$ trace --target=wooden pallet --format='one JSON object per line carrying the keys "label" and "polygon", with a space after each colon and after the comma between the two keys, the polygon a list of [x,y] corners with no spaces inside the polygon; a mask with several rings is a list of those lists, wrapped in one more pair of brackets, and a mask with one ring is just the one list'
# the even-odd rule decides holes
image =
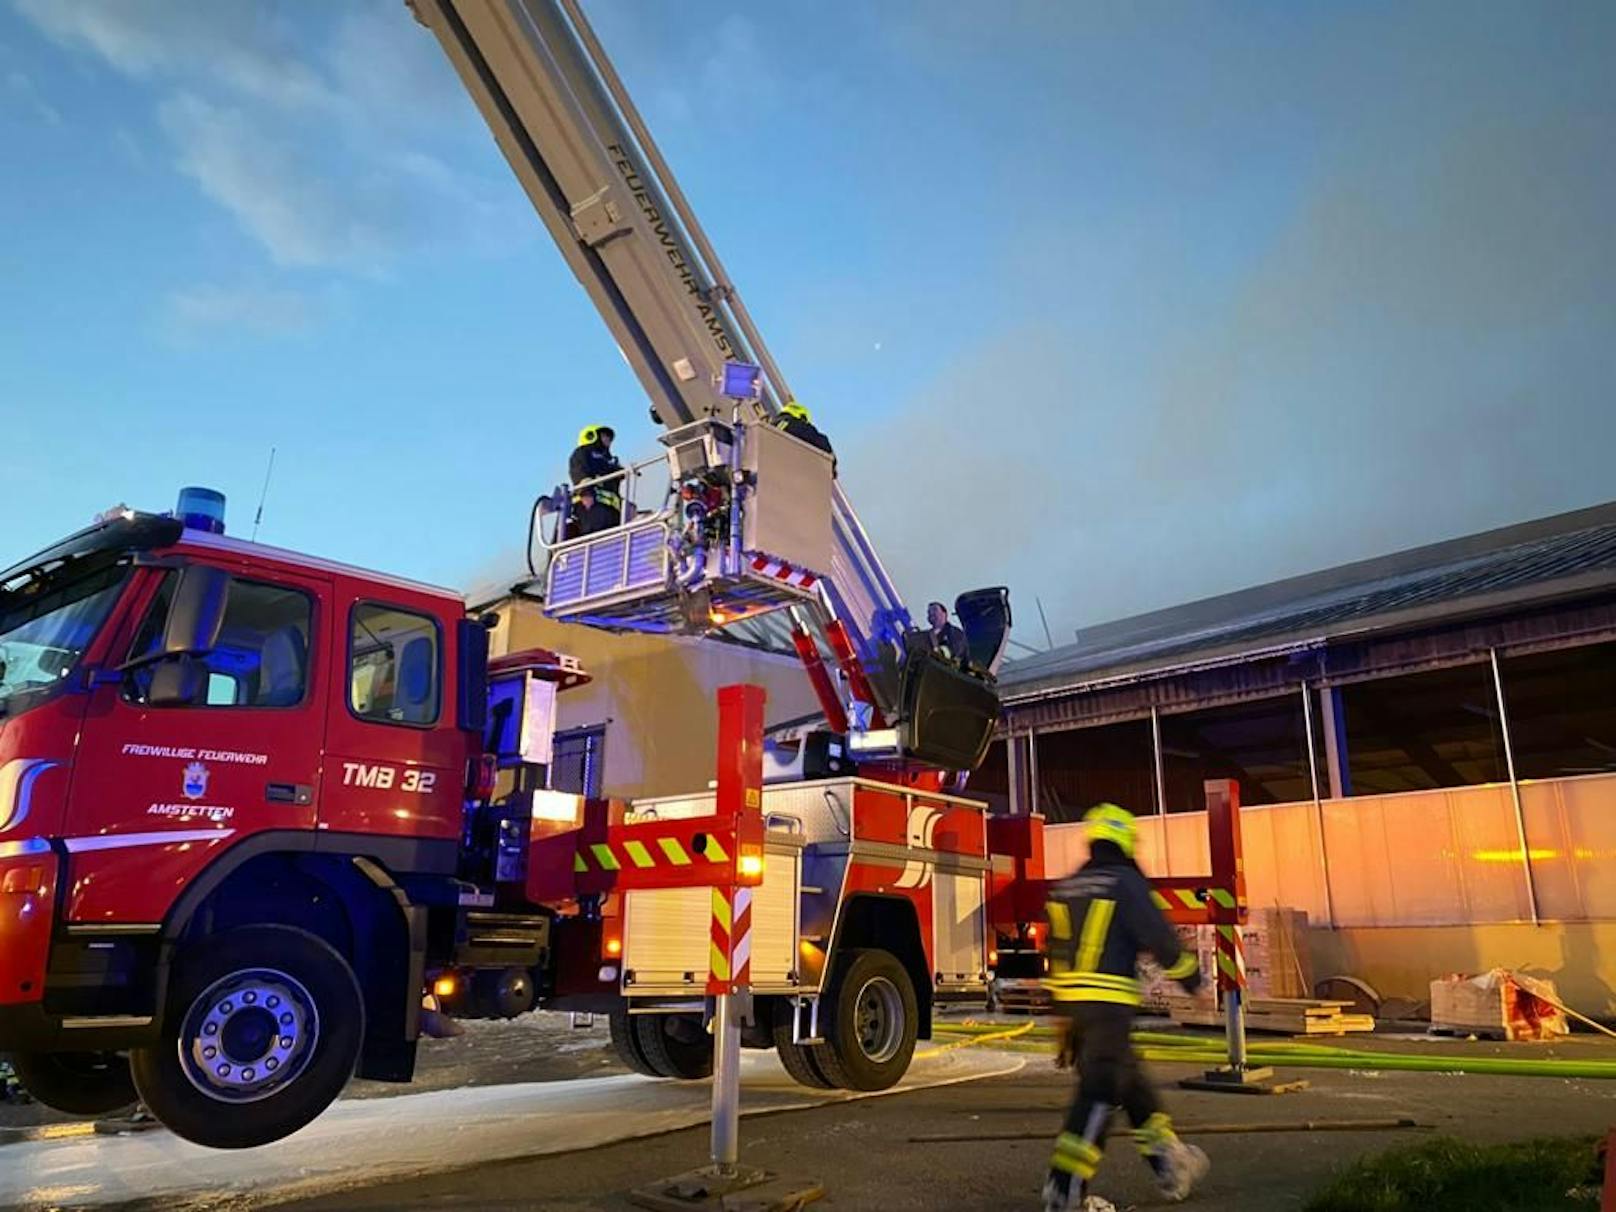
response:
{"label": "wooden pallet", "polygon": [[[1246,1006],[1246,1027],[1248,1031],[1303,1036],[1339,1036],[1352,1032],[1372,1032],[1375,1026],[1373,1016],[1341,1013],[1351,1003],[1295,999],[1252,999]],[[1189,999],[1172,999],[1169,1008],[1170,1017],[1179,1025],[1218,1028],[1225,1026],[1224,1015],[1217,1009]]]}

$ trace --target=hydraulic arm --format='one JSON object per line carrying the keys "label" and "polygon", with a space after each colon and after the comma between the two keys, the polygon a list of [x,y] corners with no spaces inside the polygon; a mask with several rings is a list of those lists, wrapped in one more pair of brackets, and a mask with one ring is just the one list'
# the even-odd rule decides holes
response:
{"label": "hydraulic arm", "polygon": [[[852,729],[903,756],[954,768],[975,766],[998,712],[992,679],[1009,623],[1004,591],[969,598],[986,634],[959,667],[924,671],[905,606],[833,472],[782,451],[767,423],[792,396],[783,376],[576,0],[408,0],[418,19],[437,36],[561,253],[595,305],[649,398],[675,473],[698,471],[725,493],[724,516],[685,525],[701,503],[603,541],[579,545],[553,559],[545,609],[559,617],[610,626],[702,632],[754,613],[791,607],[798,639],[826,649],[841,672]],[[773,516],[826,514],[823,537],[742,517],[747,508],[769,513]],[[726,388],[725,370],[738,364],[757,368],[755,392],[745,400]],[[667,553],[660,537],[681,526]],[[831,682],[814,678],[822,699]]]}

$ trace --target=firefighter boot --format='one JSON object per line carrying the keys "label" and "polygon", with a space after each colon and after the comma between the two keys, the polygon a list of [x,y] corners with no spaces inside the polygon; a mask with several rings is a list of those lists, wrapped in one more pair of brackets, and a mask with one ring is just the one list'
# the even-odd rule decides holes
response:
{"label": "firefighter boot", "polygon": [[1158,1189],[1168,1201],[1177,1202],[1185,1199],[1210,1170],[1210,1162],[1202,1149],[1183,1144],[1173,1131],[1170,1119],[1159,1111],[1133,1133],[1139,1150],[1153,1171]]}

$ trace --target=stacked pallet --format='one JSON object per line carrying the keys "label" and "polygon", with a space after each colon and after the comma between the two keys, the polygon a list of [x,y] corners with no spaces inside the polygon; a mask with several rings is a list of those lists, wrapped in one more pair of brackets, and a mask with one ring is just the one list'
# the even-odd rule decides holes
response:
{"label": "stacked pallet", "polygon": [[[1246,1001],[1246,1029],[1250,1031],[1302,1036],[1339,1036],[1356,1032],[1373,1032],[1376,1020],[1370,1015],[1343,1013],[1352,1003],[1298,998],[1254,998]],[[1226,1024],[1222,1012],[1196,999],[1180,997],[1169,999],[1169,1014],[1177,1025],[1221,1028]]]}
{"label": "stacked pallet", "polygon": [[1501,969],[1495,969],[1474,977],[1454,976],[1431,982],[1431,1033],[1509,1040],[1545,1041],[1569,1035],[1569,1030],[1554,983]]}
{"label": "stacked pallet", "polygon": [[[1311,965],[1308,953],[1308,917],[1304,911],[1280,908],[1252,910],[1250,923],[1241,928],[1250,996],[1268,999],[1309,998],[1313,992]],[[1196,954],[1204,981],[1199,1000],[1208,1011],[1214,1009],[1217,962],[1217,932],[1213,926],[1176,926],[1181,949]],[[1146,958],[1139,963],[1144,1007],[1152,1012],[1165,1012],[1173,1000],[1182,996],[1182,986],[1162,975],[1159,967]]]}

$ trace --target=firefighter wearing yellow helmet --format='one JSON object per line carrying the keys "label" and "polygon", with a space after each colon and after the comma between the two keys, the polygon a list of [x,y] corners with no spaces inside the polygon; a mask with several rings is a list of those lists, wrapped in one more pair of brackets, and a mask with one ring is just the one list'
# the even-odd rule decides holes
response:
{"label": "firefighter wearing yellow helmet", "polygon": [[774,426],[832,456],[834,469],[835,456],[830,441],[813,423],[809,410],[793,399],[784,405],[774,420]]}
{"label": "firefighter wearing yellow helmet", "polygon": [[1134,860],[1138,832],[1133,815],[1115,804],[1103,803],[1091,808],[1083,819],[1091,857],[1077,872],[1054,885],[1046,908],[1049,922],[1049,974],[1044,983],[1068,1025],[1062,1054],[1076,1059],[1079,1085],[1057,1142],[1044,1189],[1045,1212],[1100,1212],[1113,1206],[1088,1190],[1101,1159],[1109,1121],[1115,1108],[1123,1107],[1132,1125],[1135,1142],[1154,1173],[1159,1190],[1170,1200],[1182,1200],[1210,1168],[1204,1152],[1179,1140],[1131,1046],[1130,1031],[1141,998],[1135,963],[1140,952],[1151,953],[1166,974],[1193,994],[1202,981],[1195,953],[1181,951],[1176,933],[1153,900],[1150,885]]}
{"label": "firefighter wearing yellow helmet", "polygon": [[583,427],[578,436],[578,443],[569,460],[569,478],[573,487],[571,513],[568,526],[568,537],[575,537],[613,528],[622,521],[622,464],[610,453],[615,434],[611,427],[599,423]]}

